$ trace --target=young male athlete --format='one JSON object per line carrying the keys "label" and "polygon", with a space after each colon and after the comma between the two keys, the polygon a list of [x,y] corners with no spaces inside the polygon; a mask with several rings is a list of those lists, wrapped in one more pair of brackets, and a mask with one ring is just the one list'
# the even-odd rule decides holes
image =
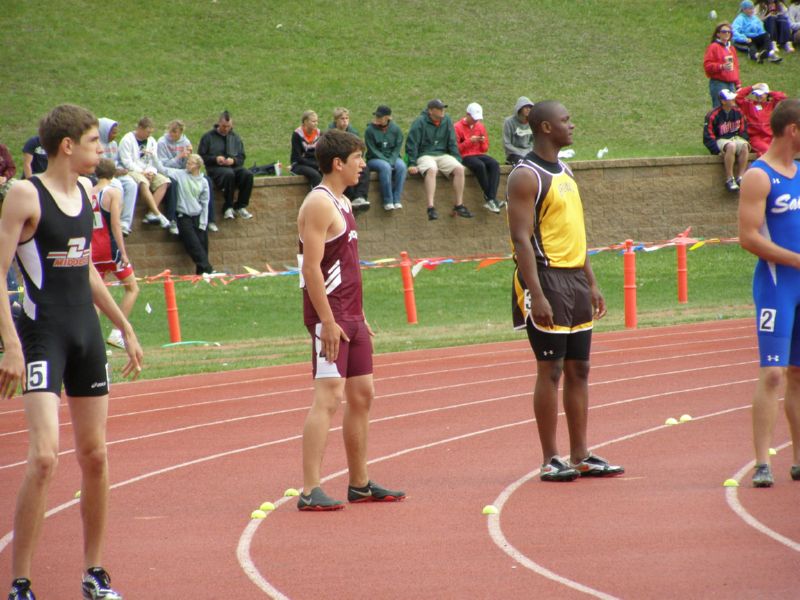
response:
{"label": "young male athlete", "polygon": [[[125,249],[121,218],[123,193],[121,184],[112,183],[116,169],[115,163],[110,159],[102,158],[95,171],[97,182],[90,192],[93,212],[92,262],[104,280],[106,273],[112,272],[116,278],[124,286],[124,293],[119,306],[126,319],[130,316],[139,292],[133,268],[128,259]],[[120,330],[114,328],[106,341],[110,345],[124,350],[124,341]]]}
{"label": "young male athlete", "polygon": [[[517,267],[513,275],[512,314],[515,328],[526,328],[537,362],[537,377],[533,400],[534,409],[544,460],[539,477],[545,481],[571,481],[580,476],[611,476],[621,474],[624,470],[589,452],[587,444],[589,362],[593,317],[600,318],[606,314],[605,302],[598,288],[587,254],[582,204],[572,172],[557,156],[560,149],[571,144],[574,125],[566,108],[558,102],[545,101],[535,104],[528,117],[534,136],[533,151],[515,166],[508,178],[508,222]],[[570,439],[570,464],[559,456],[556,440],[558,408],[558,387],[564,373],[563,399]]]}
{"label": "young male athlete", "polygon": [[745,174],[742,181],[738,216],[740,245],[758,257],[753,280],[753,291],[760,359],[760,371],[752,406],[753,431],[756,465],[752,480],[754,487],[771,487],[774,481],[770,465],[769,449],[778,412],[778,396],[785,380],[784,406],[793,444],[793,464],[789,472],[792,480],[800,480],[800,163],[793,158],[800,152],[800,99],[786,99],[779,104],[769,119],[774,137],[768,149]]}
{"label": "young male athlete", "polygon": [[141,370],[142,351],[131,326],[120,311],[90,261],[93,215],[88,192],[92,184],[78,175],[94,171],[101,154],[97,119],[87,110],[72,104],[55,107],[40,123],[40,139],[49,159],[46,172],[14,186],[5,200],[0,221],[0,296],[7,294],[5,276],[14,253],[24,280],[25,294],[16,332],[7,302],[0,303],[0,334],[6,346],[0,365],[0,399],[12,397],[22,379],[24,408],[29,432],[27,467],[18,496],[14,518],[11,600],[35,599],[30,587],[31,561],[44,517],[48,488],[58,460],[60,395],[63,382],[75,437],[75,453],[82,473],[81,494],[85,571],[82,578],[83,599],[119,600],[121,596],[110,588],[110,579],[102,566],[102,549],[107,517],[108,473],[105,437],[108,401],[108,366],[95,305],[122,331],[129,359],[122,376],[135,375]]}
{"label": "young male athlete", "polygon": [[349,471],[348,502],[404,500],[405,492],[385,489],[368,478],[366,457],[369,410],[374,394],[371,338],[373,333],[365,318],[362,305],[362,286],[354,215],[350,202],[344,195],[345,188],[356,184],[365,163],[362,157],[364,143],[353,134],[331,129],[322,134],[316,146],[316,156],[323,176],[322,182],[307,195],[299,211],[298,224],[300,243],[304,321],[312,337],[312,369],[314,380],[314,399],[303,429],[303,463],[304,493],[298,498],[298,509],[309,511],[326,511],[344,508],[344,503],[327,496],[320,486],[320,471],[331,419],[342,401],[346,400],[343,424],[343,435]]}

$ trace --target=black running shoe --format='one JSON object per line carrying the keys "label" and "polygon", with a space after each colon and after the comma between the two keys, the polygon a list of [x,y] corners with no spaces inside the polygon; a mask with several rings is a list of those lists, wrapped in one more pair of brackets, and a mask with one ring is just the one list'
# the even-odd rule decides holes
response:
{"label": "black running shoe", "polygon": [[435,208],[431,206],[427,208],[427,212],[428,220],[432,221],[433,220],[437,220],[438,218],[438,213]]}
{"label": "black running shoe", "polygon": [[18,578],[13,581],[11,589],[8,596],[8,600],[35,600],[35,596],[30,588],[31,581],[26,578]]}
{"label": "black running shoe", "polygon": [[792,480],[799,481],[800,481],[800,465],[793,465],[790,470],[790,473]]}
{"label": "black running shoe", "polygon": [[406,496],[405,492],[396,490],[388,490],[369,480],[367,486],[360,488],[349,485],[347,494],[349,503],[370,502],[394,502],[404,500]]}
{"label": "black running shoe", "polygon": [[774,482],[770,467],[769,465],[765,464],[756,465],[754,474],[752,479],[753,487],[762,488],[772,487]]}
{"label": "black running shoe", "polygon": [[590,453],[589,456],[576,464],[570,463],[570,467],[578,471],[581,477],[609,477],[623,474],[625,472],[623,466],[613,465],[609,464],[606,460]]}
{"label": "black running shoe", "polygon": [[547,464],[543,464],[541,468],[540,479],[543,481],[553,481],[558,482],[573,481],[579,477],[579,472],[575,469],[570,467],[567,463],[557,456],[553,456]]}
{"label": "black running shoe", "polygon": [[298,501],[297,506],[300,511],[330,511],[339,510],[344,508],[344,503],[340,501],[331,498],[325,494],[321,487],[314,487],[308,495],[302,494],[298,497]]}
{"label": "black running shoe", "polygon": [[92,567],[83,575],[82,582],[82,591],[84,600],[123,600],[122,595],[110,588],[110,577],[106,571],[101,567]]}
{"label": "black running shoe", "polygon": [[459,216],[465,218],[473,218],[473,214],[462,204],[460,205],[456,205],[453,207],[452,216]]}

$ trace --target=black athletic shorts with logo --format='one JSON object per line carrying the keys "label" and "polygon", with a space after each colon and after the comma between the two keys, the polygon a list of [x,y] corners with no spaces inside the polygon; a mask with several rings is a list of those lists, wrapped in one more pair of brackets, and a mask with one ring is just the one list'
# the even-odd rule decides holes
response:
{"label": "black athletic shorts with logo", "polygon": [[98,318],[93,304],[73,306],[38,305],[36,319],[32,320],[23,312],[16,323],[25,361],[26,375],[22,393],[48,392],[61,395],[62,382],[67,395],[73,397],[106,395],[109,391],[108,367],[105,347]]}
{"label": "black athletic shorts with logo", "polygon": [[526,320],[526,329],[531,346],[538,360],[589,360],[594,311],[591,301],[590,287],[584,271],[580,268],[562,269],[537,266],[541,288],[552,308],[554,327],[546,329],[532,323],[532,317]]}

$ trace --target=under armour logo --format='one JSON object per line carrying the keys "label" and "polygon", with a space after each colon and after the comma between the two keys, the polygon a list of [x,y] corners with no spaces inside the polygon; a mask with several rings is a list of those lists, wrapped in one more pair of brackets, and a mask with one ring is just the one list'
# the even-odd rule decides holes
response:
{"label": "under armour logo", "polygon": [[554,355],[554,350],[547,350],[543,352],[543,356],[547,356],[550,355],[550,356]]}
{"label": "under armour logo", "polygon": [[767,357],[767,361],[770,362],[779,362],[780,357],[778,356],[780,355],[768,355]]}
{"label": "under armour logo", "polygon": [[778,184],[782,183],[781,182],[780,178],[775,177],[773,178],[772,179],[772,183],[777,185]]}

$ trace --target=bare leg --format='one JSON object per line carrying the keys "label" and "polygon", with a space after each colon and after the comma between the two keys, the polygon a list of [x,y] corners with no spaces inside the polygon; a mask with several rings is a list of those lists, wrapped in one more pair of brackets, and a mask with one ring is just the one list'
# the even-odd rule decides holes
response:
{"label": "bare leg", "polygon": [[434,167],[430,167],[424,175],[424,183],[427,205],[429,207],[434,207],[434,197],[436,186],[436,178],[438,170]]}
{"label": "bare leg", "polygon": [[740,178],[742,177],[747,169],[749,156],[748,153],[748,146],[744,146],[737,155],[738,175],[736,175]]}
{"label": "bare leg", "polygon": [[369,412],[374,395],[373,375],[368,375],[348,378],[345,387],[346,403],[343,422],[343,436],[347,457],[349,473],[349,482],[351,486],[360,487],[366,486],[369,480],[367,469],[367,448],[369,417]]}
{"label": "bare leg", "polygon": [[148,211],[156,215],[160,215],[161,214],[155,201],[153,195],[150,191],[148,183],[140,183],[138,190],[139,190],[138,195],[139,198],[144,201],[147,207]]}
{"label": "bare leg", "polygon": [[29,432],[29,447],[26,471],[18,494],[14,520],[14,527],[12,561],[12,578],[30,578],[32,558],[40,533],[45,511],[48,489],[58,463],[58,406],[60,399],[56,394],[42,392],[24,395],[25,416]]}
{"label": "bare leg", "polygon": [[753,431],[753,437],[757,464],[770,464],[769,449],[771,443],[778,410],[778,395],[784,379],[785,369],[781,367],[762,367],[759,372],[759,377],[752,405]]}
{"label": "bare leg", "polygon": [[170,184],[166,183],[156,189],[156,191],[152,194],[154,205],[159,206],[164,197],[167,191]]}
{"label": "bare leg", "polygon": [[588,415],[588,378],[590,366],[588,361],[566,360],[564,368],[564,378],[563,399],[570,440],[570,455],[572,462],[576,463],[587,457],[589,453],[587,441]]}
{"label": "bare leg", "polygon": [[557,442],[556,438],[558,411],[558,387],[564,364],[562,359],[557,361],[537,361],[537,378],[534,391],[533,405],[543,456],[543,463],[549,462],[552,457],[558,455]]}
{"label": "bare leg", "polygon": [[139,293],[139,289],[134,275],[132,274],[123,280],[122,283],[124,287],[124,293],[119,305],[121,310],[127,319],[130,315],[134,306]]}
{"label": "bare leg", "polygon": [[109,484],[105,434],[108,404],[108,395],[96,397],[68,397],[75,438],[76,455],[82,473],[81,496],[81,515],[83,523],[84,547],[84,569],[102,565],[102,553],[107,521]]}
{"label": "bare leg", "polygon": [[784,408],[789,425],[793,447],[793,465],[800,465],[800,368],[791,366],[787,369],[787,382],[784,400]]}
{"label": "bare leg", "polygon": [[455,205],[459,205],[463,204],[463,195],[465,183],[465,174],[464,167],[460,165],[459,167],[454,170],[452,174],[453,180],[453,185],[456,196]]}
{"label": "bare leg", "polygon": [[725,146],[723,151],[724,167],[726,179],[729,179],[733,177],[733,168],[736,157],[735,150],[736,144],[732,142]]}
{"label": "bare leg", "polygon": [[303,434],[303,487],[306,494],[320,485],[321,474],[321,466],[324,455],[331,419],[341,403],[344,396],[345,378],[324,378],[314,380],[314,399],[304,425]]}

